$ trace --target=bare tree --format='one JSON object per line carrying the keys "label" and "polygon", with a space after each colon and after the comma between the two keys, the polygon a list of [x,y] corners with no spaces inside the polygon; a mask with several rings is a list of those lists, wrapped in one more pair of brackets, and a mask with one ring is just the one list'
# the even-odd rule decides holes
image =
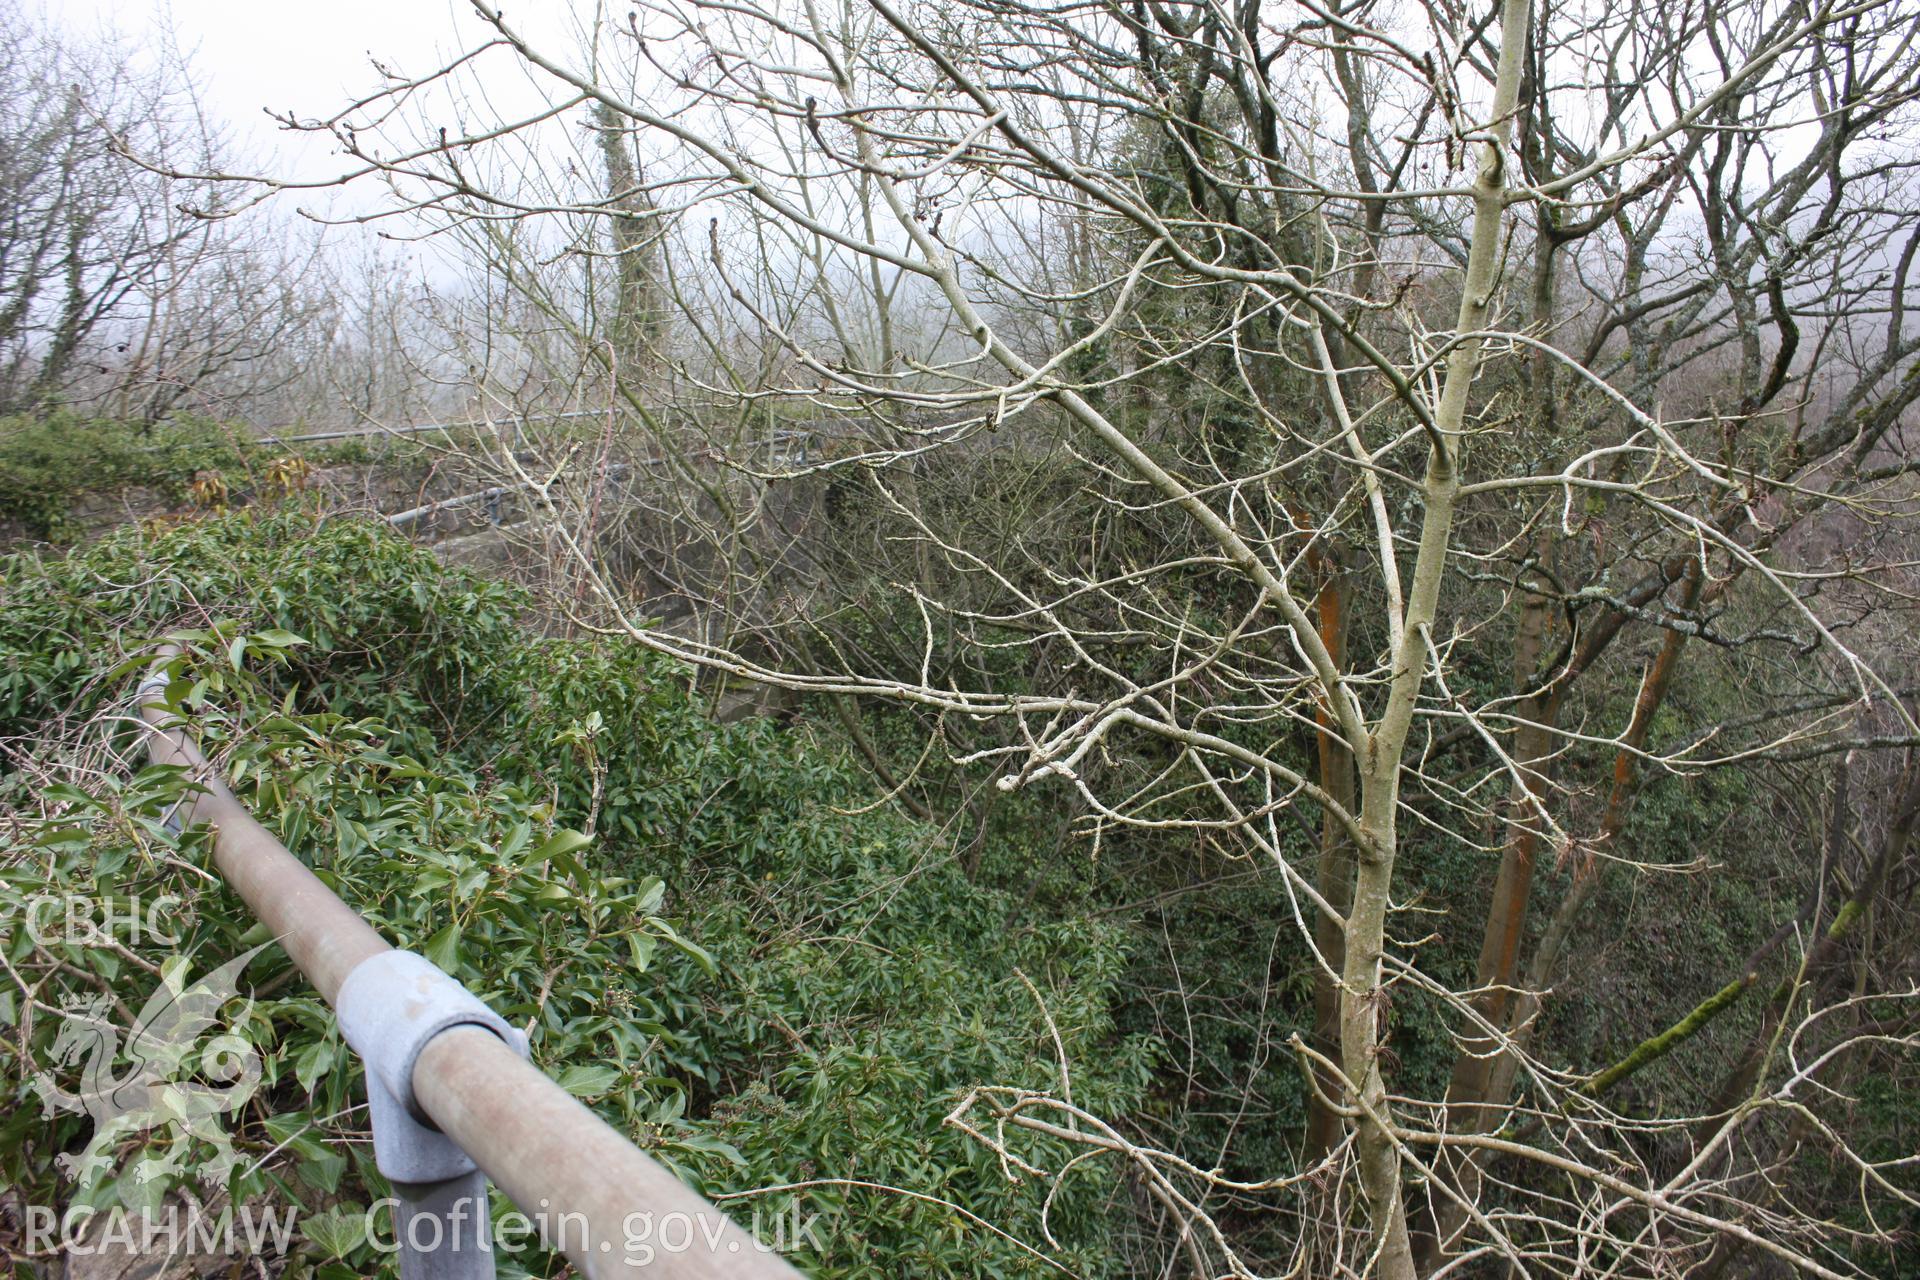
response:
{"label": "bare tree", "polygon": [[[471,52],[317,123],[413,217],[476,246],[553,335],[540,385],[599,386],[679,502],[664,518],[710,554],[664,558],[699,625],[649,627],[595,550],[605,449],[587,472],[503,448],[496,463],[555,507],[554,539],[600,604],[581,613],[707,670],[828,696],[880,698],[924,711],[936,746],[1009,789],[1059,785],[1096,830],[1224,841],[1281,877],[1315,966],[1317,1022],[1292,1043],[1317,1099],[1302,1168],[1244,1180],[1152,1145],[1058,1095],[983,1087],[950,1116],[1025,1175],[1019,1132],[1070,1138],[1129,1167],[1195,1274],[1253,1273],[1209,1204],[1316,1188],[1297,1247],[1318,1273],[1417,1277],[1497,1261],[1522,1274],[1674,1274],[1760,1255],[1813,1275],[1850,1274],[1849,1243],[1878,1234],[1754,1186],[1777,1186],[1798,1149],[1778,1127],[1820,1135],[1866,1205],[1915,1202],[1906,1160],[1870,1157],[1809,1097],[1862,1056],[1914,1046],[1910,967],[1848,989],[1849,920],[1910,875],[1912,711],[1887,672],[1911,656],[1904,543],[1822,546],[1842,515],[1895,525],[1911,516],[1910,408],[1920,396],[1920,344],[1904,318],[1920,231],[1913,166],[1920,50],[1899,4],[1775,0],[1683,5],[1196,3],[646,4],[571,52],[542,49],[485,0],[473,3],[483,34]],[[1609,872],[1646,777],[1851,753],[1899,780],[1877,851],[1812,874],[1813,907],[1765,956],[1801,943],[1797,973],[1725,1087],[1651,1117],[1610,1111],[1605,1096],[1735,1006],[1746,977],[1612,1064],[1556,1065],[1533,1038],[1586,903]],[[1402,895],[1410,849],[1480,850],[1491,865],[1475,980],[1450,984],[1423,965],[1425,929]],[[1394,1085],[1394,1006],[1420,1003],[1453,1020],[1460,1053],[1444,1096],[1411,1096]],[[863,488],[877,513],[866,553],[781,517],[771,486],[808,479]],[[497,61],[545,86],[539,103],[478,125],[435,115]],[[1663,740],[1654,727],[1688,665],[1741,689],[1746,705]],[[645,376],[628,357],[640,260],[679,315],[651,335]],[[617,329],[578,306],[606,243],[612,227]],[[1544,928],[1528,920],[1543,865],[1569,870]],[[766,415],[806,445],[768,451],[751,429]],[[1018,496],[984,523],[966,485]],[[505,414],[528,408],[490,372],[481,391]],[[1310,858],[1288,826],[1303,809],[1320,820]],[[1489,682],[1475,649],[1503,650],[1504,678]],[[414,106],[412,144],[380,130]]]}
{"label": "bare tree", "polygon": [[135,420],[154,421],[180,408],[231,416],[255,407],[298,375],[277,355],[319,320],[323,307],[320,245],[276,219],[226,220],[220,216],[226,188],[198,175],[221,168],[228,145],[219,124],[204,114],[188,60],[163,37],[139,51],[110,34],[87,39],[65,32],[22,3],[4,6],[0,56],[0,193],[7,211],[0,228],[0,411],[13,412],[63,403]]}

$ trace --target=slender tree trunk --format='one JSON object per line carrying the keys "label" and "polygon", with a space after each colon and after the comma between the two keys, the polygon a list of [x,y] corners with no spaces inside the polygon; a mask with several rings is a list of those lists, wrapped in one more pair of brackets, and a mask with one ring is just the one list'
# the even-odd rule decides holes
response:
{"label": "slender tree trunk", "polygon": [[[1542,669],[1553,618],[1552,578],[1558,535],[1552,524],[1544,524],[1535,537],[1530,561],[1516,582],[1518,601],[1510,670],[1520,723],[1513,736],[1512,755],[1517,773],[1510,786],[1506,837],[1484,928],[1477,970],[1476,1012],[1495,1028],[1506,1026],[1540,842],[1539,810],[1548,802],[1546,762],[1553,749],[1562,684]],[[1464,1035],[1448,1091],[1449,1125],[1477,1132],[1486,1128],[1497,1049],[1496,1039],[1469,1026]],[[1558,245],[1552,205],[1537,208],[1530,299],[1531,329],[1544,342],[1553,330],[1555,262]],[[1552,440],[1557,430],[1556,360],[1544,351],[1534,351],[1528,363],[1532,409],[1525,444],[1535,448]],[[1538,109],[1523,110],[1519,150],[1531,153],[1533,167],[1544,170],[1544,158],[1536,133]]]}
{"label": "slender tree trunk", "polygon": [[[1522,595],[1512,654],[1514,681],[1521,693],[1517,708],[1522,723],[1515,729],[1511,754],[1516,774],[1510,785],[1505,843],[1492,894],[1478,963],[1475,1008],[1493,1026],[1502,1026],[1509,1008],[1541,837],[1539,809],[1548,802],[1546,771],[1558,699],[1538,685],[1552,607],[1538,561],[1551,547],[1551,539],[1545,534],[1537,542],[1535,572],[1520,584]],[[1454,1122],[1480,1130],[1479,1104],[1484,1102],[1496,1042],[1469,1030],[1455,1065],[1449,1096]]]}
{"label": "slender tree trunk", "polygon": [[[1426,503],[1412,585],[1385,710],[1366,748],[1361,767],[1362,838],[1347,940],[1342,1013],[1343,1068],[1359,1090],[1358,1147],[1362,1187],[1369,1205],[1383,1280],[1401,1280],[1419,1273],[1408,1232],[1397,1148],[1387,1127],[1390,1119],[1379,1067],[1379,1025],[1385,1012],[1380,965],[1393,862],[1397,849],[1395,830],[1402,756],[1425,666],[1426,653],[1448,552],[1454,501],[1460,483],[1454,458],[1461,445],[1472,385],[1480,365],[1481,341],[1462,338],[1451,352],[1434,421],[1446,442],[1431,449],[1423,487]],[[1501,45],[1486,140],[1481,144],[1474,186],[1474,219],[1456,329],[1461,334],[1483,331],[1491,317],[1498,275],[1513,120],[1529,34],[1530,0],[1504,0],[1501,12]]]}
{"label": "slender tree trunk", "polygon": [[645,362],[648,346],[664,314],[655,259],[658,216],[648,195],[642,189],[642,176],[635,162],[621,116],[602,101],[593,108],[606,174],[606,202],[615,213],[611,220],[617,294],[613,321],[609,331],[622,376],[632,377]]}
{"label": "slender tree trunk", "polygon": [[[1629,722],[1615,755],[1608,798],[1597,837],[1575,864],[1572,883],[1544,930],[1515,1001],[1507,1028],[1518,1049],[1524,1050],[1530,1040],[1541,999],[1574,928],[1598,888],[1605,871],[1604,855],[1616,845],[1624,832],[1640,788],[1639,761],[1654,716],[1664,702],[1688,634],[1670,628],[1642,681]],[[1486,1100],[1497,1107],[1510,1098],[1518,1064],[1515,1053],[1503,1054],[1494,1070]],[[1681,608],[1690,607],[1699,595],[1698,569],[1690,568],[1683,585]]]}
{"label": "slender tree trunk", "polygon": [[[1521,723],[1513,735],[1511,754],[1515,770],[1507,802],[1506,836],[1486,918],[1471,1007],[1487,1025],[1503,1029],[1507,1024],[1541,837],[1538,808],[1548,802],[1545,772],[1559,699],[1538,685],[1551,608],[1544,581],[1537,575],[1520,582],[1521,597],[1512,654],[1513,683],[1524,692],[1516,704]],[[1446,1098],[1448,1125],[1457,1131],[1479,1133],[1493,1127],[1491,1088],[1496,1064],[1505,1059],[1498,1037],[1470,1024],[1463,1031]],[[1423,1262],[1433,1265],[1466,1221],[1464,1209],[1448,1199],[1437,1203],[1431,1229],[1422,1231]],[[1480,1163],[1470,1150],[1455,1148],[1441,1151],[1439,1165],[1469,1201],[1478,1194]],[[1536,545],[1536,557],[1546,554],[1552,537],[1543,532]]]}
{"label": "slender tree trunk", "polygon": [[1361,1186],[1369,1208],[1373,1231],[1372,1246],[1382,1280],[1410,1280],[1417,1275],[1407,1223],[1399,1153],[1388,1128],[1392,1118],[1379,1058],[1386,1009],[1381,964],[1396,845],[1395,823],[1400,762],[1377,757],[1362,780],[1364,844],[1359,848],[1344,959],[1341,1007],[1341,1062],[1354,1086],[1362,1113],[1358,1123],[1357,1148]]}
{"label": "slender tree trunk", "polygon": [[[1315,944],[1327,967],[1314,967],[1315,1016],[1313,1046],[1332,1061],[1340,1055],[1340,991],[1328,969],[1339,974],[1344,964],[1344,918],[1350,910],[1355,871],[1354,844],[1345,827],[1332,812],[1323,813],[1316,887],[1339,920],[1323,912],[1315,922]],[[1351,812],[1355,801],[1354,756],[1338,733],[1332,711],[1323,701],[1316,711],[1319,774],[1322,788],[1333,801]],[[1350,586],[1336,552],[1322,558],[1322,578],[1316,609],[1322,642],[1335,663],[1345,667]],[[1310,1098],[1305,1140],[1305,1159],[1316,1161],[1334,1148],[1342,1133],[1342,1119],[1316,1097]],[[1328,1099],[1340,1097],[1342,1085],[1323,1076],[1320,1089]]]}

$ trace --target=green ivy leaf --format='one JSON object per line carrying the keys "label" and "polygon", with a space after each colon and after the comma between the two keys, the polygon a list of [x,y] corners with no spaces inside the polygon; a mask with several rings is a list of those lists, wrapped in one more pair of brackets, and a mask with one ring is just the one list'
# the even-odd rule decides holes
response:
{"label": "green ivy leaf", "polygon": [[333,1260],[343,1261],[367,1240],[366,1211],[358,1204],[344,1203],[322,1212],[306,1215],[301,1224],[304,1237]]}
{"label": "green ivy leaf", "polygon": [[711,953],[700,945],[685,937],[663,920],[652,920],[651,927],[669,942],[687,954],[708,974],[715,974],[718,969],[717,963]]}
{"label": "green ivy leaf", "polygon": [[295,1075],[303,1090],[309,1093],[313,1091],[319,1078],[332,1067],[336,1056],[335,1042],[330,1037],[309,1045],[295,1057]]}
{"label": "green ivy leaf", "polygon": [[454,973],[459,963],[462,926],[456,922],[445,927],[435,934],[422,950],[423,954],[438,967],[449,974]]}
{"label": "green ivy leaf", "polygon": [[301,1180],[315,1189],[331,1195],[337,1190],[348,1165],[347,1157],[342,1153],[328,1150],[319,1155],[303,1159],[298,1167],[298,1173]]}

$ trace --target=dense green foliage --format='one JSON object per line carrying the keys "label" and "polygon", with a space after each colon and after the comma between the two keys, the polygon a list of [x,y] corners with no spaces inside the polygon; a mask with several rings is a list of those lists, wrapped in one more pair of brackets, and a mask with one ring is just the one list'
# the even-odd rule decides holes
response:
{"label": "dense green foliage", "polygon": [[155,425],[96,420],[65,413],[56,414],[0,419],[0,508],[36,536],[61,535],[73,503],[84,494],[110,492],[133,485],[152,487],[170,501],[182,501],[197,472],[243,470],[255,451],[242,447],[232,427],[200,419],[182,418]]}
{"label": "dense green foliage", "polygon": [[247,425],[177,414],[157,423],[90,418],[66,411],[0,418],[0,535],[19,534],[62,543],[88,531],[73,513],[89,497],[114,497],[135,489],[149,491],[169,508],[219,509],[261,497],[280,497],[303,485],[307,468],[377,462],[393,478],[423,474],[434,459],[432,445],[467,441],[468,433],[447,433],[444,439],[377,434],[296,445],[257,443]]}
{"label": "dense green foliage", "polygon": [[[1059,1068],[1043,1002],[1071,1063],[1075,1101],[1158,1147],[1247,1181],[1296,1172],[1306,1097],[1288,1036],[1311,1025],[1313,969],[1286,886],[1261,859],[1202,830],[1136,831],[1092,822],[1064,784],[1001,790],[923,750],[932,730],[958,755],[968,728],[872,704],[853,717],[863,741],[946,826],[909,822],[837,754],[835,721],[711,723],[684,673],[632,645],[536,639],[523,594],[458,572],[364,524],[289,512],[122,533],[70,556],[15,556],[0,577],[0,736],[20,745],[0,786],[11,846],[1,889],[10,920],[35,896],[181,896],[195,973],[261,940],[239,903],[204,881],[202,837],[169,834],[159,818],[182,784],[168,771],[131,769],[133,735],[114,723],[155,636],[187,642],[173,687],[255,811],[397,941],[429,952],[533,1032],[538,1060],[657,1155],[715,1196],[786,1187],[730,1202],[769,1231],[821,1212],[797,1259],[820,1275],[988,1275],[1050,1270],[970,1214],[1037,1246],[1054,1237],[1083,1275],[1136,1273],[1155,1229],[1107,1159],[1076,1165],[1041,1226],[1041,1187],[940,1121],[972,1083],[1052,1087]],[[1546,1056],[1576,1072],[1602,1067],[1688,1009],[1793,908],[1797,849],[1760,837],[1769,815],[1744,771],[1655,779],[1640,796],[1626,851],[1663,871],[1657,896],[1637,876],[1612,876],[1591,904],[1586,946],[1547,1015]],[[358,1073],[321,1008],[271,951],[253,964],[247,1035],[265,1054],[266,1086],[235,1128],[247,1173],[235,1190],[303,1205],[303,1263],[361,1275],[384,1263],[349,1228],[382,1187],[356,1144]],[[61,1183],[51,1161],[86,1147],[88,1120],[42,1116],[33,1092],[66,997],[111,989],[137,1011],[168,948],[44,947],[15,927],[5,938],[6,1176],[32,1201],[143,1202],[163,1189],[127,1179],[129,1147],[87,1187]],[[1432,921],[1421,955],[1436,975],[1469,986],[1491,861],[1474,846],[1416,828],[1407,838],[1406,919]],[[1615,1095],[1630,1114],[1719,1075],[1760,1014],[1742,1006]],[[1454,1047],[1444,1009],[1410,991],[1390,1007],[1395,1078],[1413,1094],[1442,1093]],[[1052,687],[1047,655],[986,632],[935,649],[935,674],[1015,690]],[[1293,1198],[1222,1195],[1213,1212],[1248,1258],[1280,1265],[1303,1230]],[[1150,742],[1114,746],[1093,766],[1104,789],[1131,792],[1168,767],[1167,754]],[[1899,1092],[1866,1090],[1857,1109],[1878,1150],[1909,1145]],[[874,595],[846,636],[877,654],[917,631]],[[1697,719],[1734,713],[1738,682],[1713,678],[1681,691],[1675,704]],[[1310,862],[1317,832],[1294,817],[1274,827],[1288,857]],[[855,492],[838,495],[846,534],[882,548]],[[1739,850],[1738,876],[1686,874],[1703,848]],[[1629,685],[1611,681],[1582,714],[1616,723]],[[1599,775],[1610,759],[1599,746],[1567,753],[1568,776]],[[1036,483],[1024,496],[1035,513],[1077,497]],[[1440,759],[1440,775],[1467,777],[1479,764],[1465,752]],[[1064,1149],[1023,1148],[1039,1168],[1062,1169]],[[1574,801],[1583,826],[1597,822],[1595,795]],[[988,524],[1011,515],[974,506],[967,517]],[[1290,758],[1312,767],[1304,734]],[[554,1260],[517,1255],[536,1275]]]}
{"label": "dense green foliage", "polygon": [[[1127,1118],[1158,1147],[1247,1182],[1299,1173],[1308,1096],[1288,1038],[1313,1026],[1315,962],[1299,925],[1311,912],[1249,840],[1218,830],[1215,801],[1188,786],[1174,750],[1153,737],[1109,735],[1076,772],[1102,800],[1130,796],[1163,827],[1105,822],[1067,780],[1049,778],[1007,793],[983,784],[980,769],[945,763],[992,747],[994,731],[915,707],[870,700],[860,710],[863,737],[924,807],[981,833],[980,879],[1012,888],[1034,918],[1095,917],[1126,926],[1135,937],[1115,1019],[1124,1030],[1156,1040],[1164,1058],[1142,1110]],[[1603,865],[1544,1014],[1535,1048],[1548,1065],[1579,1075],[1607,1068],[1714,992],[1799,905],[1809,855],[1781,835],[1781,816],[1755,771],[1730,766],[1690,774],[1648,771],[1615,854],[1638,869]],[[1004,695],[1063,696],[1089,679],[1062,644],[969,620],[947,623],[924,655],[919,607],[886,587],[929,571],[916,561],[910,526],[845,478],[834,496],[834,534],[845,542],[832,579],[850,603],[835,619],[834,643],[895,680],[916,681],[924,661],[936,687],[988,688]],[[1397,873],[1395,938],[1456,992],[1473,988],[1497,859],[1499,832],[1450,830],[1452,800],[1500,766],[1483,742],[1459,735],[1425,762],[1432,788],[1411,788]],[[1072,532],[1096,523],[1104,496],[1052,458],[1006,456],[930,465],[918,478],[921,508],[950,545],[1018,547],[1008,579],[1043,598],[1046,574],[1067,565],[1088,581],[1100,573]],[[1644,1115],[1712,1087],[1761,1023],[1759,1000],[1733,1009],[1611,1095],[1626,1112]],[[1462,1020],[1448,1002],[1407,983],[1387,1008],[1394,1088],[1412,1098],[1445,1097]],[[1697,725],[1746,715],[1753,677],[1704,647],[1653,728],[1653,742],[1671,745]],[[1220,1195],[1213,1209],[1247,1259],[1283,1271],[1303,1232],[1295,1198]],[[1557,759],[1572,831],[1598,830],[1615,760],[1610,743],[1571,743]],[[1082,642],[1098,662],[1146,686],[1163,672],[1128,612],[1101,615],[1086,600]],[[1627,651],[1572,696],[1568,719],[1591,725],[1626,724],[1646,654]],[[1195,563],[1189,597],[1137,602],[1223,634],[1246,603],[1208,560]],[[1211,724],[1220,735],[1312,777],[1317,767],[1311,730],[1221,717]],[[1506,621],[1456,658],[1457,679],[1499,689],[1512,678]],[[1152,510],[1102,532],[1108,554],[1138,563],[1177,543]],[[1312,868],[1319,850],[1318,812],[1306,803],[1281,813],[1265,831],[1296,868]],[[1579,864],[1560,854],[1543,861],[1524,943],[1534,947]],[[992,613],[991,586],[937,561],[930,596]],[[1352,647],[1366,653],[1385,646],[1379,603],[1362,598],[1352,611]],[[1909,1122],[1861,1107],[1860,1130],[1899,1133]],[[1681,1137],[1645,1144],[1650,1162],[1678,1159]],[[1287,641],[1278,634],[1239,637],[1242,654]],[[1486,591],[1463,572],[1448,591]]]}
{"label": "dense green foliage", "polygon": [[[1109,1012],[1128,955],[1112,925],[1023,922],[1012,897],[968,881],[940,834],[873,803],[871,787],[803,729],[712,723],[696,711],[683,674],[632,646],[535,638],[522,624],[528,602],[511,588],[459,574],[365,525],[293,513],[199,521],[156,536],[130,530],[67,558],[12,557],[0,578],[0,734],[55,737],[0,783],[11,834],[0,891],[6,900],[4,1176],[30,1199],[144,1202],[162,1189],[107,1170],[77,1191],[58,1182],[53,1157],[85,1147],[88,1121],[40,1115],[29,1079],[46,1061],[62,996],[105,992],[138,1009],[163,953],[37,940],[17,922],[33,894],[177,896],[193,970],[204,971],[260,940],[242,905],[206,877],[204,833],[170,834],[160,818],[183,784],[174,771],[96,765],[109,745],[131,758],[132,733],[108,715],[124,705],[148,638],[173,633],[186,643],[169,696],[188,705],[244,801],[396,942],[426,951],[530,1030],[538,1062],[713,1195],[816,1180],[818,1184],[735,1203],[770,1223],[790,1201],[822,1215],[795,1259],[820,1276],[1003,1275],[1045,1269],[1020,1247],[942,1204],[952,1201],[1021,1239],[1041,1243],[1043,1192],[941,1121],[971,1084],[1049,1087],[1059,1078],[1053,1027],[1072,1065],[1075,1099],[1096,1112],[1122,1115],[1138,1106],[1152,1064],[1148,1038],[1121,1036]],[[244,1030],[264,1055],[264,1087],[235,1124],[243,1161],[235,1193],[295,1200],[306,1209],[305,1262],[342,1277],[389,1265],[341,1224],[382,1190],[356,1133],[359,1074],[316,1000],[270,948],[246,974],[257,995]],[[1117,1170],[1093,1161],[1061,1184],[1044,1225],[1083,1275],[1109,1272]],[[1024,1155],[1057,1170],[1064,1155],[1037,1143]],[[521,1254],[513,1262],[543,1274],[552,1260]]]}

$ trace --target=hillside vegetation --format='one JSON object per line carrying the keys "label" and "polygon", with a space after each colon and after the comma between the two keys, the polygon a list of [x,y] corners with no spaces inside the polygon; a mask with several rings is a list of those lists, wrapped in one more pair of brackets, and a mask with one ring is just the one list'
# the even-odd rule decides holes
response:
{"label": "hillside vegetation", "polygon": [[[132,692],[168,643],[162,704],[199,732],[244,801],[397,942],[434,956],[528,1029],[543,1067],[817,1276],[1077,1276],[1159,1280],[1905,1280],[1920,1275],[1920,226],[1920,44],[1913,0],[1067,2],[634,0],[625,6],[464,3],[389,32],[302,10],[304,97],[267,22],[208,35],[217,5],[114,4],[123,31],[0,0],[0,550],[44,543],[0,564],[0,1237],[17,1271],[102,1280],[22,1228],[48,1208],[236,1196],[300,1210],[301,1238],[246,1264],[263,1280],[392,1270],[366,1236],[368,1115],[331,1017],[209,871],[206,832],[172,830],[187,779],[145,766]],[[111,1099],[163,1093],[130,1036],[148,1003],[252,950],[253,1004],[189,1067],[239,1113],[162,1150]],[[266,67],[279,85],[269,154],[226,127]],[[515,1270],[598,1274],[596,1241],[514,1256]]]}
{"label": "hillside vegetation", "polygon": [[[170,831],[163,818],[186,784],[177,771],[145,766],[129,713],[133,685],[161,636],[183,644],[173,690],[251,810],[396,944],[422,950],[529,1031],[536,1062],[708,1194],[802,1184],[729,1206],[746,1220],[822,1214],[794,1258],[817,1276],[871,1277],[1058,1273],[1017,1241],[1058,1240],[1058,1260],[1089,1276],[1120,1269],[1113,1216],[1124,1208],[1113,1165],[1095,1161],[1046,1194],[941,1120],[973,1084],[1052,1087],[1068,1058],[1074,1097],[1097,1113],[1124,1114],[1140,1106],[1155,1058],[1152,1037],[1117,1032],[1113,1014],[1128,947],[1117,925],[1033,920],[1008,893],[967,879],[944,832],[902,816],[805,725],[713,724],[696,708],[685,672],[629,643],[541,638],[524,625],[529,600],[512,587],[460,573],[368,524],[290,511],[199,520],[161,533],[130,529],[70,555],[15,554],[0,565],[0,732],[9,749],[0,781],[0,950],[8,967],[0,991],[0,1176],[25,1203],[154,1204],[215,1153],[187,1150],[172,1178],[140,1183],[123,1157],[65,1186],[55,1158],[86,1149],[88,1119],[44,1116],[33,1088],[69,1002],[101,997],[138,1010],[176,951],[199,974],[264,940],[237,899],[209,875],[205,830]],[[298,1266],[336,1277],[393,1273],[355,1229],[357,1209],[385,1194],[365,1140],[358,1067],[316,996],[271,947],[245,973],[255,1000],[233,1029],[261,1052],[262,1088],[233,1124],[242,1163],[232,1194],[303,1207]],[[25,927],[32,901],[52,895],[124,904],[169,896],[177,948],[138,938],[82,947]],[[503,1261],[503,1274],[552,1274],[554,1260],[526,1253]],[[1025,1158],[1057,1171],[1067,1155],[1033,1139]]]}

